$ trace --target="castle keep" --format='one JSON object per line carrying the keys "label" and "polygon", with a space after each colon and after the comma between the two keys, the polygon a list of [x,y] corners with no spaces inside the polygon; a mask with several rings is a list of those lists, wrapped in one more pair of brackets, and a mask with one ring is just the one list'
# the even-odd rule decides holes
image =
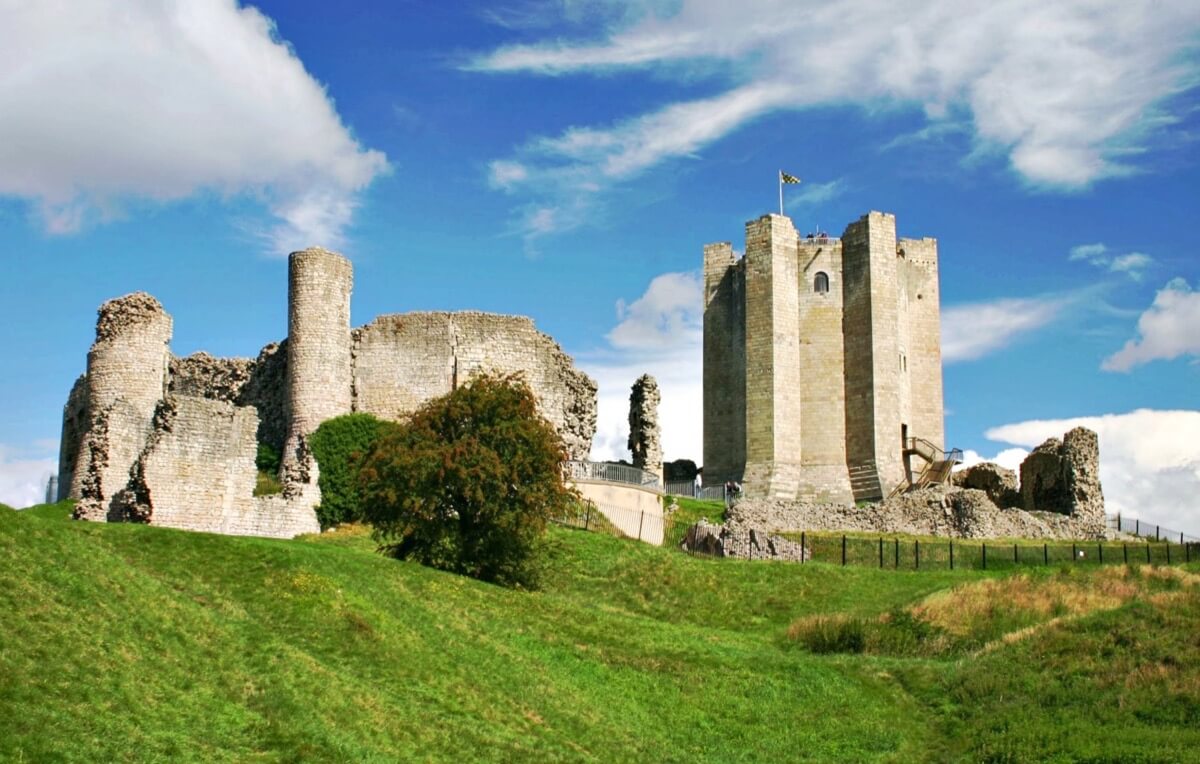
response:
{"label": "castle keep", "polygon": [[[288,338],[265,346],[256,359],[218,359],[203,353],[176,359],[169,350],[173,321],[155,298],[139,292],[102,304],[85,374],[76,381],[64,410],[59,472],[59,498],[77,498],[76,517],[101,521],[138,521],[171,527],[232,534],[286,537],[319,530],[314,508],[319,504],[318,466],[307,445],[307,437],[326,419],[356,411],[396,420],[482,371],[523,374],[537,398],[541,414],[557,428],[572,459],[586,459],[596,427],[596,386],[548,335],[538,332],[529,318],[470,312],[427,312],[383,316],[357,330],[349,327],[353,269],[347,259],[321,248],[292,253],[288,266]],[[255,497],[256,454],[260,442],[282,453],[281,494]]]}
{"label": "castle keep", "polygon": [[800,236],[788,216],[769,214],[746,224],[745,256],[737,259],[728,241],[704,247],[704,478],[707,485],[740,480],[748,495],[841,503],[880,498],[901,484],[914,482],[914,472],[945,460],[936,239],[897,239],[894,215],[872,211],[847,227],[841,238]]}

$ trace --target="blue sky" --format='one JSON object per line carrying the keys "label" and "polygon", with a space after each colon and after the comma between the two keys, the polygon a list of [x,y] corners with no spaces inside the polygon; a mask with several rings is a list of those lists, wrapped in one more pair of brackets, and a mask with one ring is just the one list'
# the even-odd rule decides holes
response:
{"label": "blue sky", "polygon": [[601,426],[595,456],[620,456],[629,384],[645,370],[661,378],[667,458],[700,457],[700,260],[703,243],[730,239],[740,248],[745,221],[776,209],[779,168],[805,179],[788,190],[787,210],[800,229],[836,232],[871,208],[896,213],[901,235],[938,237],[941,261],[948,444],[1006,461],[1079,419],[1099,430],[1109,505],[1200,534],[1200,155],[1200,6],[1188,1],[988,2],[969,12],[961,2],[682,2],[344,3],[131,0],[120,4],[48,2],[0,11],[0,115],[0,359],[0,502],[28,503],[55,460],[62,402],[84,365],[99,303],[134,290],[150,291],[175,318],[174,352],[249,356],[286,333],[286,251],[313,244],[339,249],[355,262],[354,324],[391,311],[469,308],[529,315],[601,382]]}

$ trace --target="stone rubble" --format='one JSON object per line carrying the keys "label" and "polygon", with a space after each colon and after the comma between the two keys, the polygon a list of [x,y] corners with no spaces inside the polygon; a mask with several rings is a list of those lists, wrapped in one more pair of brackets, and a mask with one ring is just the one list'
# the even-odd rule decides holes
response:
{"label": "stone rubble", "polygon": [[631,453],[633,466],[653,473],[662,478],[663,472],[663,459],[658,409],[661,399],[658,384],[654,377],[648,374],[644,374],[634,382],[631,391],[628,421],[629,427],[628,447]]}

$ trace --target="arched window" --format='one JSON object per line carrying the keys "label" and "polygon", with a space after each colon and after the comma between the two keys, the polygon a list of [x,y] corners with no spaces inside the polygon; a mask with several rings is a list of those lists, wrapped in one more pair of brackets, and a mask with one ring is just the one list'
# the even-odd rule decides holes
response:
{"label": "arched window", "polygon": [[818,272],[815,277],[814,282],[814,291],[817,293],[829,293],[829,278],[827,274],[823,272]]}

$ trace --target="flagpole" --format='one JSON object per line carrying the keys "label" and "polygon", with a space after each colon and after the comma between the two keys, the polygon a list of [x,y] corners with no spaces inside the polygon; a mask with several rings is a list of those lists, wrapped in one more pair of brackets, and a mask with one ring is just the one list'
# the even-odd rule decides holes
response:
{"label": "flagpole", "polygon": [[783,183],[783,174],[781,169],[778,174],[779,194],[779,213],[781,216],[784,214],[783,201],[783,193],[782,189]]}

